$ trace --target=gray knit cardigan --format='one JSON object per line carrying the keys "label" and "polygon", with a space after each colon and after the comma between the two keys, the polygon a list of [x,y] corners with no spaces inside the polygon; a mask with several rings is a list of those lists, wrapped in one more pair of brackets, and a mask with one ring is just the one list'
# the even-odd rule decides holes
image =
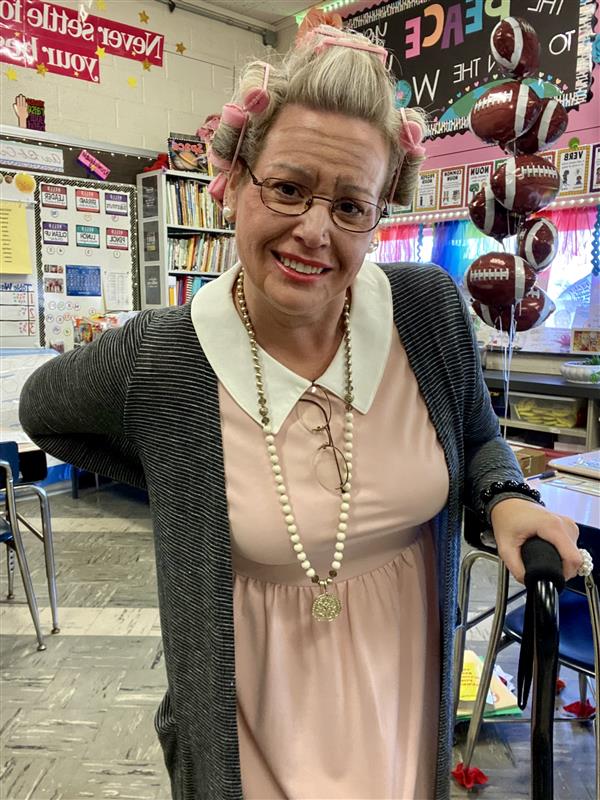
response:
{"label": "gray knit cardigan", "polygon": [[[238,800],[242,795],[237,731],[232,569],[217,379],[200,346],[187,306],[143,312],[122,328],[106,332],[99,340],[48,362],[29,379],[22,393],[20,414],[23,428],[43,450],[66,462],[148,490],[154,526],[160,615],[169,688],[157,711],[155,724],[170,775],[174,800]],[[466,308],[454,283],[442,269],[429,265],[400,265],[386,269],[393,295],[394,320],[445,454],[450,479],[448,503],[435,521],[441,628],[441,698],[437,763],[436,800],[448,799],[452,735],[452,659],[463,502],[480,509],[479,493],[494,480],[523,479],[513,455],[501,436],[483,379]],[[232,358],[250,357],[245,353],[231,353]]]}

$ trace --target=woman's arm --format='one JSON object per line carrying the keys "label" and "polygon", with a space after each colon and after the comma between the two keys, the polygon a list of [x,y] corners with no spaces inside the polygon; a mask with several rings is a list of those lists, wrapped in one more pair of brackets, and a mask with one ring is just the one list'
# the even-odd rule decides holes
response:
{"label": "woman's arm", "polygon": [[145,331],[155,312],[149,311],[138,315],[121,328],[110,329],[91,344],[78,348],[50,361],[33,373],[22,390],[19,411],[22,426],[31,439],[44,451],[67,463],[140,487],[145,487],[145,480],[134,442],[127,436],[127,399],[129,386]]}
{"label": "woman's arm", "polygon": [[551,542],[560,553],[566,580],[575,576],[583,558],[577,548],[578,529],[575,523],[567,517],[549,512],[542,506],[519,493],[507,491],[495,495],[486,504],[480,494],[495,481],[515,480],[519,483],[525,481],[513,451],[501,435],[498,419],[492,407],[477,352],[477,345],[470,319],[464,301],[460,298],[465,324],[468,328],[472,344],[470,372],[473,380],[473,390],[465,414],[464,432],[465,448],[465,495],[467,504],[484,516],[493,532],[499,554],[513,576],[522,583],[524,579],[524,568],[521,556],[521,547],[527,539],[537,536]]}

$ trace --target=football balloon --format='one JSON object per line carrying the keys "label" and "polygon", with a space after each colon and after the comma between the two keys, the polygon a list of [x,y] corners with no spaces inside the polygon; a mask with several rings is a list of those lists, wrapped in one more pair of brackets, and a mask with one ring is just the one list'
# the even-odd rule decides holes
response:
{"label": "football balloon", "polygon": [[[520,332],[529,330],[543,324],[556,308],[552,300],[539,287],[534,286],[523,300],[514,306],[514,319],[516,332]],[[510,331],[511,322],[513,310],[513,306],[487,306],[475,300],[472,305],[475,312],[486,324],[499,330],[506,332]]]}
{"label": "football balloon", "polygon": [[519,214],[525,215],[535,212],[548,205],[554,199],[560,188],[560,177],[558,172],[551,162],[539,156],[518,156],[509,158],[493,173],[490,183],[493,192],[497,200],[506,208]]}
{"label": "football balloon", "polygon": [[520,229],[517,236],[518,252],[519,256],[527,261],[536,273],[545,269],[552,261],[556,255],[558,243],[558,233],[556,227],[550,220],[543,218],[533,218],[526,221]]}
{"label": "football balloon", "polygon": [[508,236],[516,235],[522,217],[509,211],[499,203],[493,193],[489,184],[485,184],[473,197],[469,203],[468,209],[472,221],[476,227],[487,235],[501,241]]}
{"label": "football balloon", "polygon": [[540,62],[540,45],[538,37],[533,27],[526,20],[516,17],[506,17],[496,25],[492,32],[490,41],[491,51],[493,56],[501,70],[514,77],[521,78],[537,72]]}
{"label": "football balloon", "polygon": [[472,132],[483,141],[490,144],[497,143],[504,148],[531,128],[541,111],[541,101],[537,94],[527,85],[519,81],[509,81],[491,88],[476,101],[471,110],[469,117],[469,125]]}
{"label": "football balloon", "polygon": [[507,145],[507,149],[516,154],[532,154],[545,149],[560,137],[567,130],[568,120],[567,113],[563,105],[555,98],[543,98],[541,102],[542,106],[541,112],[534,124],[526,133],[519,137],[514,142]]}
{"label": "football balloon", "polygon": [[535,283],[536,273],[523,258],[504,252],[492,252],[480,256],[472,263],[467,272],[466,278],[467,286],[473,298],[486,305],[509,305],[522,300]]}

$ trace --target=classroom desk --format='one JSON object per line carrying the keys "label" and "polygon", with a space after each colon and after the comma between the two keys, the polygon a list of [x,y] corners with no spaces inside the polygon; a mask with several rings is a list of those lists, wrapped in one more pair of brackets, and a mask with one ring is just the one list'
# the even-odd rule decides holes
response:
{"label": "classroom desk", "polygon": [[590,494],[555,485],[554,481],[559,477],[567,477],[566,473],[558,473],[552,478],[543,480],[535,479],[529,481],[530,485],[539,490],[548,510],[571,517],[577,524],[593,530],[600,533],[600,481],[597,482],[599,491],[597,495]]}

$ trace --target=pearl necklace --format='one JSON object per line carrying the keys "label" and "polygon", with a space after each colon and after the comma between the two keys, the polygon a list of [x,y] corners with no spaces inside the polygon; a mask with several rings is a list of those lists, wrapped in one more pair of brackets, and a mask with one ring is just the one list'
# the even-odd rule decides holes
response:
{"label": "pearl necklace", "polygon": [[244,273],[242,268],[236,282],[236,295],[243,322],[248,334],[252,356],[258,400],[259,415],[280,505],[291,546],[307,578],[320,587],[320,594],[315,597],[312,607],[312,615],[318,621],[331,621],[339,615],[342,607],[337,595],[329,593],[327,589],[340,570],[343,558],[350,508],[353,447],[353,416],[352,407],[353,397],[351,340],[349,322],[350,306],[346,296],[343,314],[345,353],[345,369],[346,385],[345,390],[344,457],[348,465],[348,474],[347,481],[341,488],[341,500],[334,555],[327,579],[321,579],[312,566],[300,538],[295,518],[285,484],[270,421],[266,396],[265,395],[259,350],[254,330],[245,301],[244,288]]}

